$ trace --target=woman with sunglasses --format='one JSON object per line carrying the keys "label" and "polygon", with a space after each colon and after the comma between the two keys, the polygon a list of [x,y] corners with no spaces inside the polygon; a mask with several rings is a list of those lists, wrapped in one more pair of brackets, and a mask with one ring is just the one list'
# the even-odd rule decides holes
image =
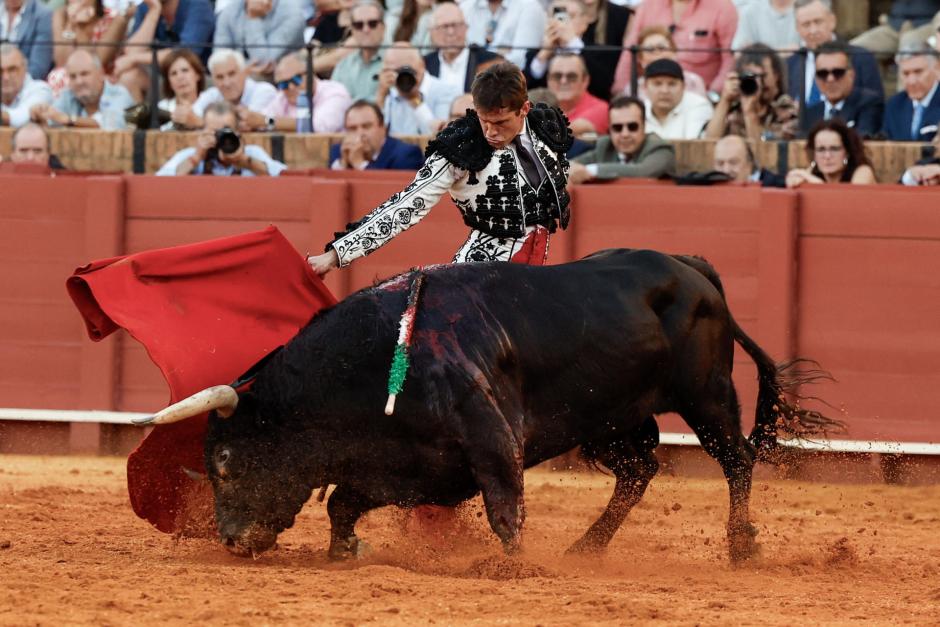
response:
{"label": "woman with sunglasses", "polygon": [[786,183],[787,188],[797,188],[804,184],[829,184],[834,183],[873,184],[877,183],[871,162],[867,156],[862,140],[857,133],[838,118],[822,121],[813,127],[807,140],[806,153],[811,165],[808,169],[794,169],[787,174]]}
{"label": "woman with sunglasses", "polygon": [[158,102],[158,108],[171,113],[171,120],[162,126],[160,130],[185,130],[201,128],[203,124],[202,119],[193,112],[193,105],[206,86],[206,71],[197,55],[187,48],[177,48],[168,54],[161,65],[164,98]]}

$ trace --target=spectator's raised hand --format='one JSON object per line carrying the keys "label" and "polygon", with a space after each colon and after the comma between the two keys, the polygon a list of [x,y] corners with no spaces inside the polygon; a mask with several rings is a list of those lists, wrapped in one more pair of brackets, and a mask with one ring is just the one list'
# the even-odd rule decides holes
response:
{"label": "spectator's raised hand", "polygon": [[236,106],[236,112],[238,120],[238,130],[245,132],[260,129],[266,126],[266,118],[260,113],[253,111],[242,105]]}
{"label": "spectator's raised hand", "polygon": [[740,85],[740,81],[738,73],[734,71],[729,71],[725,79],[720,97],[723,100],[729,103],[738,100],[741,96]]}
{"label": "spectator's raised hand", "polygon": [[197,137],[195,148],[196,152],[195,156],[198,161],[204,161],[206,158],[210,150],[216,147],[216,141],[215,132],[210,130],[203,130]]}

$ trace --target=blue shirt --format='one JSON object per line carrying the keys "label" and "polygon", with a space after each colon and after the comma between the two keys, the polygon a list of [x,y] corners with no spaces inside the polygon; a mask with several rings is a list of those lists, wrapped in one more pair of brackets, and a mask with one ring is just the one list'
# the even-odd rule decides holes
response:
{"label": "blue shirt", "polygon": [[[126,109],[137,104],[126,88],[118,84],[113,84],[105,80],[103,90],[99,100],[98,111],[90,117],[96,121],[102,130],[122,130],[126,128],[124,113]],[[84,107],[75,97],[70,89],[65,89],[53,104],[54,108],[70,116],[88,118],[88,114]]]}
{"label": "blue shirt", "polygon": [[[205,62],[211,49],[215,20],[214,12],[209,0],[179,0],[172,28],[168,26],[163,16],[160,17],[154,36],[154,41],[165,43],[181,43],[186,45]],[[134,19],[133,32],[137,31],[148,11],[146,3],[140,3]]]}

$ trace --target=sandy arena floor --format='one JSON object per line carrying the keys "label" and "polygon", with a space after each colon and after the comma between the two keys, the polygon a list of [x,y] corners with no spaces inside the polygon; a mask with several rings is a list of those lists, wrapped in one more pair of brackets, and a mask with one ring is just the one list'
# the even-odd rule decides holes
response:
{"label": "sandy arena floor", "polygon": [[772,624],[819,623],[940,624],[940,487],[839,486],[782,481],[756,482],[752,510],[763,545],[762,556],[742,568],[728,566],[723,533],[728,506],[724,482],[659,476],[603,557],[596,559],[564,557],[564,549],[581,534],[607,501],[612,483],[602,475],[533,471],[527,475],[526,551],[521,559],[505,560],[479,514],[478,500],[462,512],[462,530],[456,539],[415,532],[406,522],[412,519],[391,508],[375,512],[359,523],[359,535],[370,543],[374,553],[360,562],[337,564],[326,561],[327,523],[324,504],[309,503],[294,528],[281,535],[279,548],[253,561],[229,556],[221,546],[205,540],[173,540],[134,516],[127,501],[122,458],[0,457],[0,625],[147,625],[464,624],[585,625],[659,622],[678,624]]}

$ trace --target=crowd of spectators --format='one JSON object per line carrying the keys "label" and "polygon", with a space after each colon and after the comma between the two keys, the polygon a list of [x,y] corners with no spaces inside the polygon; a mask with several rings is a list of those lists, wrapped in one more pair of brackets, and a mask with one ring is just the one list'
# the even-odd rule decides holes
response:
{"label": "crowd of spectators", "polygon": [[[280,0],[4,0],[0,10],[0,82],[2,86],[2,125],[21,128],[67,127],[117,130],[158,120],[161,131],[201,131],[193,144],[162,167],[164,174],[276,175],[284,168],[256,146],[240,142],[237,153],[227,153],[217,139],[223,131],[346,133],[331,155],[332,168],[414,167],[415,152],[406,150],[395,135],[432,135],[472,105],[467,94],[474,75],[495,61],[508,60],[520,66],[533,93],[539,88],[567,114],[576,138],[572,180],[579,182],[629,176],[670,176],[676,172],[672,140],[703,138],[720,140],[715,148],[715,168],[736,180],[754,180],[769,185],[875,181],[863,142],[871,138],[931,145],[940,123],[940,0],[895,0],[882,22],[849,42],[838,39],[836,13],[828,0]],[[806,138],[809,167],[775,178],[754,161],[755,146],[762,141]],[[925,161],[905,172],[905,184],[932,184],[939,181],[926,149]],[[309,80],[308,60],[312,55],[314,74]]]}

